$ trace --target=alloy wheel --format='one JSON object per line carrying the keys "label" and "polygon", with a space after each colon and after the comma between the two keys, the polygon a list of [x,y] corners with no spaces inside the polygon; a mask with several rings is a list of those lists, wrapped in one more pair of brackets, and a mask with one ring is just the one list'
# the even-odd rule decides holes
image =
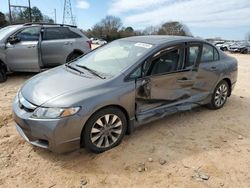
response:
{"label": "alloy wheel", "polygon": [[121,120],[117,115],[111,114],[107,114],[97,119],[97,121],[92,126],[90,135],[91,141],[96,147],[101,148],[107,148],[111,146],[115,143],[116,143],[120,136],[121,136],[122,132],[123,125]]}
{"label": "alloy wheel", "polygon": [[221,84],[217,89],[215,93],[214,101],[214,105],[215,103],[216,107],[220,107],[223,106],[226,101],[228,94],[228,89],[227,85],[223,84]]}

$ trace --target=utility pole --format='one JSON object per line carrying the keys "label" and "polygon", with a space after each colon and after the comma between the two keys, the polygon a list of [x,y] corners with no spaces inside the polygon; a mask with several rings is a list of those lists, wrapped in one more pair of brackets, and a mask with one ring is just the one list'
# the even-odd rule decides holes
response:
{"label": "utility pole", "polygon": [[63,17],[63,24],[68,24],[75,25],[75,24],[72,12],[71,4],[71,0],[64,0],[64,4]]}
{"label": "utility pole", "polygon": [[9,16],[10,22],[12,25],[13,21],[11,9],[13,7],[14,8],[18,8],[22,9],[23,8],[28,9],[29,13],[29,21],[32,22],[31,11],[30,0],[28,0],[29,6],[16,5],[12,5],[10,1],[11,0],[8,0],[9,8]]}
{"label": "utility pole", "polygon": [[31,7],[30,0],[28,0],[29,6],[29,21],[32,22],[31,11]]}
{"label": "utility pole", "polygon": [[54,10],[54,22],[57,23],[57,18],[56,11],[56,7]]}
{"label": "utility pole", "polygon": [[9,19],[11,25],[12,23],[12,18],[11,7],[10,0],[8,0],[9,8]]}

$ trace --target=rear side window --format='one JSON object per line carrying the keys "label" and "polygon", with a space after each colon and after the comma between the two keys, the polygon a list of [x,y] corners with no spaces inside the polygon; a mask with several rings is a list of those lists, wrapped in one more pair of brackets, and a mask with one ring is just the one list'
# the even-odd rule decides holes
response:
{"label": "rear side window", "polygon": [[201,62],[208,62],[215,61],[219,60],[219,55],[217,50],[212,46],[207,44],[203,44],[202,54],[201,58]]}
{"label": "rear side window", "polygon": [[63,32],[66,38],[79,38],[82,36],[72,31],[68,28],[64,28]]}
{"label": "rear side window", "polygon": [[193,46],[191,46],[187,48],[187,56],[184,66],[183,70],[184,69],[190,69],[194,67],[197,61],[199,55],[200,49],[201,48],[197,45]]}
{"label": "rear side window", "polygon": [[49,28],[46,28],[44,33],[43,40],[55,40],[64,39],[75,38],[79,38],[82,37],[78,34],[70,30],[68,29],[70,28],[62,27],[53,27]]}

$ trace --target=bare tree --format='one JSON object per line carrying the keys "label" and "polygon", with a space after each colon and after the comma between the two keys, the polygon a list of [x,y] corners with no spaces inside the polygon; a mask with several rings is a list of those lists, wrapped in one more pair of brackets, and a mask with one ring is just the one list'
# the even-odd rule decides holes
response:
{"label": "bare tree", "polygon": [[175,22],[167,22],[162,25],[159,29],[157,33],[157,34],[162,35],[170,35],[187,36],[192,36],[192,35],[188,28],[184,25],[179,22],[173,21]]}
{"label": "bare tree", "polygon": [[96,37],[103,38],[109,41],[119,38],[120,38],[120,35],[119,30],[120,30],[122,26],[122,22],[120,18],[113,16],[107,16],[104,18],[92,28],[91,34]]}

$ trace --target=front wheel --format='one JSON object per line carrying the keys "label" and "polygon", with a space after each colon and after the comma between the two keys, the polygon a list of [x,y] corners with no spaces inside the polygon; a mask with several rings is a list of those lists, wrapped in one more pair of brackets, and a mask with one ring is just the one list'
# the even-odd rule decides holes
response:
{"label": "front wheel", "polygon": [[219,109],[223,107],[227,100],[229,93],[229,87],[228,83],[224,80],[222,80],[216,87],[212,96],[212,98],[208,106],[212,109]]}
{"label": "front wheel", "polygon": [[7,76],[6,71],[5,69],[0,67],[0,83],[2,83],[6,81],[7,80]]}
{"label": "front wheel", "polygon": [[82,136],[83,143],[86,148],[95,153],[100,153],[108,150],[120,144],[125,134],[127,126],[127,122],[126,118],[124,114],[120,109],[112,107],[110,107],[99,111],[92,116],[88,121],[85,126]]}

